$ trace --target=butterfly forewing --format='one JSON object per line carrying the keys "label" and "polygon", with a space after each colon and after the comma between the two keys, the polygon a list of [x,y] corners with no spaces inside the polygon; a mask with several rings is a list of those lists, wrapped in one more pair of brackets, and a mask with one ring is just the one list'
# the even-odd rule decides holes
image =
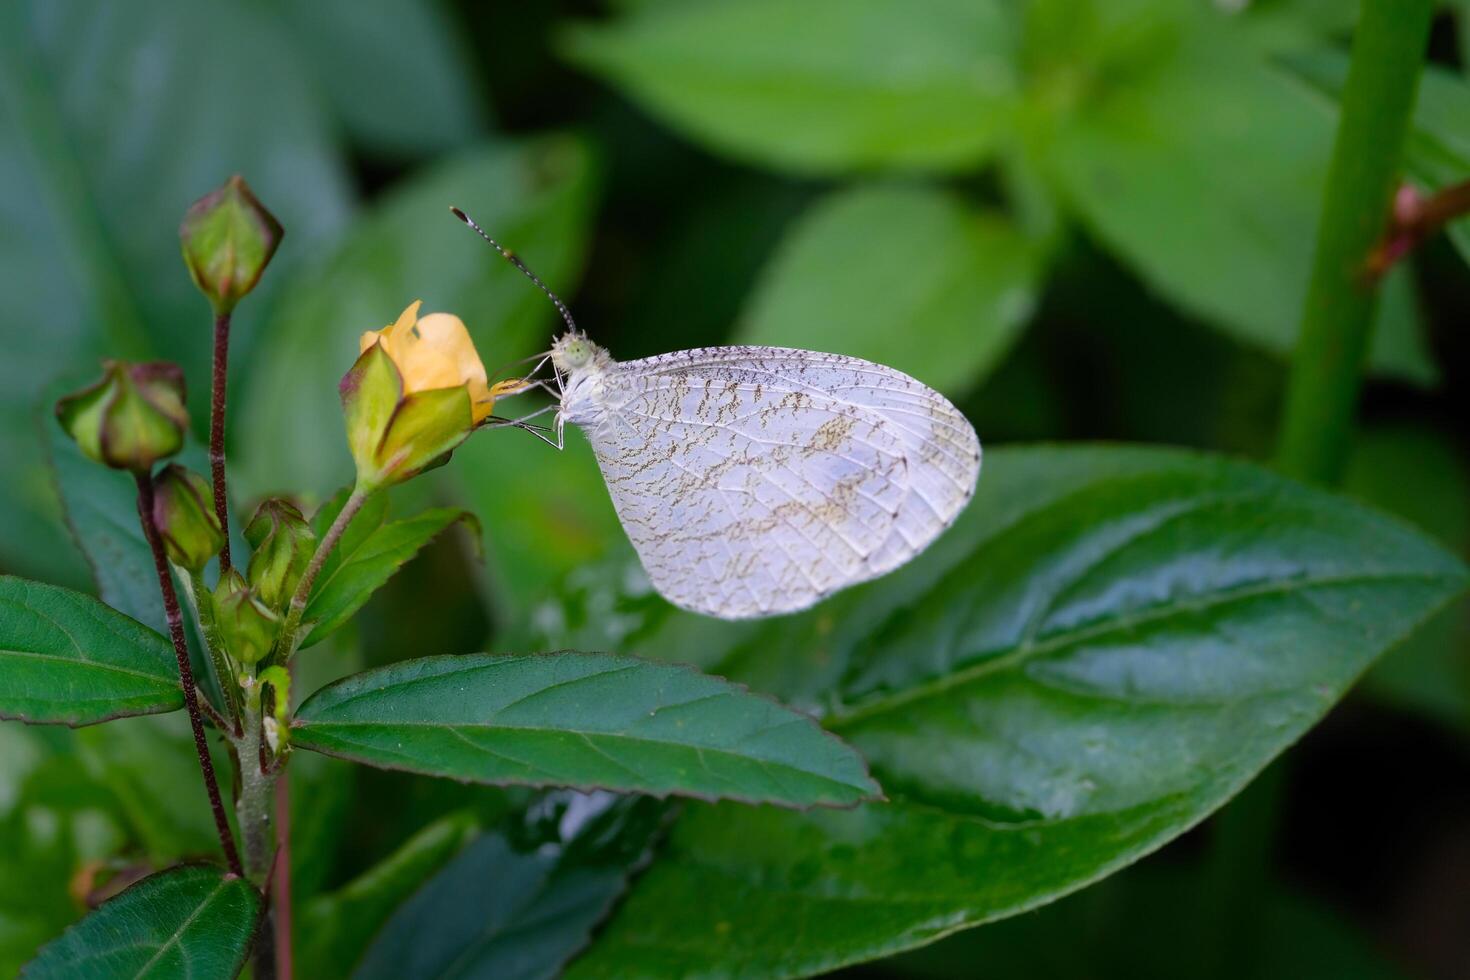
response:
{"label": "butterfly forewing", "polygon": [[600,385],[569,392],[563,414],[585,427],[620,518],[656,588],[677,605],[729,619],[803,609],[836,589],[880,575],[912,557],[950,523],[969,497],[979,469],[979,443],[965,418],[942,396],[898,371],[854,358],[778,348],[728,347],[686,351],[608,366]]}

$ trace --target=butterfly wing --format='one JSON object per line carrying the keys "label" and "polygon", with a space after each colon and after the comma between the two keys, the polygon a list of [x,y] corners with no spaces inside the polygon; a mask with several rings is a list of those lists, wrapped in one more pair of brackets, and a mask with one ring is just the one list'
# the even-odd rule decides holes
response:
{"label": "butterfly wing", "polygon": [[683,351],[609,367],[587,433],[620,518],[658,592],[679,606],[727,619],[798,611],[843,587],[886,573],[922,550],[954,519],[972,493],[980,462],[979,443],[966,419],[942,396],[898,371],[854,358],[780,348],[726,347]]}

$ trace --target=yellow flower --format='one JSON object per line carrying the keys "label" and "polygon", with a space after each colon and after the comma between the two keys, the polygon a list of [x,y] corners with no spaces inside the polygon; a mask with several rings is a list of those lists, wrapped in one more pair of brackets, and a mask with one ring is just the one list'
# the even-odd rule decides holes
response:
{"label": "yellow flower", "polygon": [[478,424],[491,414],[495,398],[488,386],[486,371],[465,325],[459,317],[445,313],[431,313],[421,318],[417,315],[422,301],[415,301],[403,311],[395,323],[379,331],[365,331],[360,338],[360,353],[364,353],[375,343],[381,346],[391,359],[402,377],[404,395],[431,390],[463,386],[469,394],[473,421]]}
{"label": "yellow flower", "polygon": [[462,321],[452,314],[436,313],[419,318],[420,301],[415,301],[387,328],[362,334],[359,357],[340,385],[350,444],[357,467],[359,485],[370,489],[399,482],[444,462],[464,438],[491,415],[496,398],[525,387],[519,380],[488,385],[486,370]]}

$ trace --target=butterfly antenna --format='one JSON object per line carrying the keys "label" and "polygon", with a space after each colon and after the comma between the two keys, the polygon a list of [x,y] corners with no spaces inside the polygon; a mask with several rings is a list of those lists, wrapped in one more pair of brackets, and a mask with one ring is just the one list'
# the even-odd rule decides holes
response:
{"label": "butterfly antenna", "polygon": [[571,331],[578,332],[578,328],[566,304],[553,292],[545,284],[515,253],[503,246],[490,236],[475,222],[459,208],[451,206],[450,210],[456,217],[467,225],[498,251],[501,256],[513,265],[543,291],[555,306]]}

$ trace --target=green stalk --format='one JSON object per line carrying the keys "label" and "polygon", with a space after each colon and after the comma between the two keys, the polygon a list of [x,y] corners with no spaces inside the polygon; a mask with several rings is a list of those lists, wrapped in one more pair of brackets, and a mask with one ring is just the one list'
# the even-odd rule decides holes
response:
{"label": "green stalk", "polygon": [[289,603],[286,617],[272,658],[277,662],[286,664],[295,653],[304,614],[313,586],[326,560],[335,548],[347,527],[376,489],[364,489],[360,484],[353,489],[333,523],[320,541],[305,570]]}
{"label": "green stalk", "polygon": [[[1296,478],[1330,485],[1340,481],[1351,448],[1360,384],[1377,306],[1377,277],[1370,272],[1369,261],[1387,228],[1434,10],[1433,0],[1362,0],[1317,234],[1315,257],[1287,392],[1276,462],[1278,469]],[[1213,820],[1207,893],[1216,897],[1208,919],[1214,927],[1201,946],[1209,975],[1223,978],[1254,974],[1264,890],[1268,888],[1284,772],[1278,760]]]}
{"label": "green stalk", "polygon": [[1377,302],[1376,282],[1367,273],[1367,261],[1387,225],[1434,11],[1433,0],[1362,0],[1317,236],[1316,254],[1289,383],[1276,462],[1279,469],[1296,478],[1333,485],[1341,478],[1351,445],[1362,370],[1368,348]]}

